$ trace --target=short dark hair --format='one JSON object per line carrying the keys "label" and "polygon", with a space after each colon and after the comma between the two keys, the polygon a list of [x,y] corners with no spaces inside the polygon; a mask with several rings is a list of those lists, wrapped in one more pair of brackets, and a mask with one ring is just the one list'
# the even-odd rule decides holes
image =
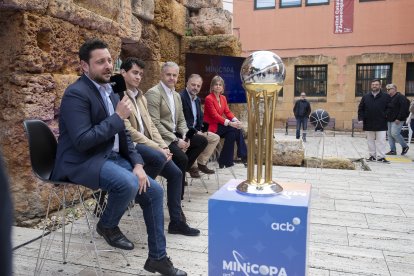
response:
{"label": "short dark hair", "polygon": [[371,83],[378,82],[381,84],[381,80],[379,79],[373,79],[372,78]]}
{"label": "short dark hair", "polygon": [[135,57],[127,57],[122,63],[120,67],[120,69],[122,69],[126,71],[126,72],[130,70],[133,66],[134,65],[135,65],[141,68],[141,69],[145,69],[145,63],[141,60]]}
{"label": "short dark hair", "polygon": [[100,49],[106,49],[108,48],[108,44],[101,40],[95,38],[93,39],[89,39],[85,41],[82,45],[79,50],[79,56],[80,60],[82,60],[88,63],[89,63],[90,55],[90,54],[93,50]]}

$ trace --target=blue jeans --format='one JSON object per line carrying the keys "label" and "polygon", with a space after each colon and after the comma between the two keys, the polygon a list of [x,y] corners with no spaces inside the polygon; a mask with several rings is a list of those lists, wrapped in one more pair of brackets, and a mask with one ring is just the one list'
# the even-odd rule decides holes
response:
{"label": "blue jeans", "polygon": [[230,167],[234,165],[234,144],[237,143],[237,156],[243,159],[247,158],[247,147],[243,135],[242,130],[234,128],[230,126],[226,126],[219,124],[216,134],[225,139],[218,161],[220,165],[223,165],[227,167]]}
{"label": "blue jeans", "polygon": [[148,176],[154,179],[159,175],[163,176],[167,181],[167,203],[171,222],[177,222],[182,221],[181,212],[181,203],[182,181],[182,172],[175,164],[172,160],[167,162],[164,154],[157,150],[143,144],[137,144],[136,149],[141,155],[145,163],[144,169]]}
{"label": "blue jeans", "polygon": [[299,139],[300,137],[300,130],[302,125],[303,131],[302,137],[305,139],[306,139],[306,133],[307,127],[308,117],[297,117],[296,120],[296,139]]}
{"label": "blue jeans", "polygon": [[396,142],[400,144],[402,148],[408,147],[407,146],[407,145],[403,138],[401,134],[401,130],[403,125],[403,122],[401,122],[398,124],[397,124],[394,122],[388,122],[388,132],[387,130],[388,139],[390,147],[390,150],[396,152]]}
{"label": "blue jeans", "polygon": [[142,208],[148,236],[149,257],[158,260],[166,256],[166,241],[164,233],[163,196],[163,188],[154,180],[149,177],[150,185],[145,193],[144,192],[140,195],[137,193],[139,185],[137,176],[132,173],[132,166],[129,161],[123,158],[117,153],[112,152],[107,161],[103,164],[100,174],[100,188],[108,193],[108,198],[107,205],[100,219],[101,225],[106,228],[112,228],[118,225],[121,218],[127,208],[128,204],[134,199]]}

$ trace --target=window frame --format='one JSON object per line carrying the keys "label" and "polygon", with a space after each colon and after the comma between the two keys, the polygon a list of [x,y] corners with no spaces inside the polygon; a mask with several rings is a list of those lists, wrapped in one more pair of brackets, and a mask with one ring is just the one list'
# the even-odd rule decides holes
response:
{"label": "window frame", "polygon": [[[306,93],[307,97],[312,97],[319,98],[317,97],[326,98],[328,94],[328,65],[326,64],[314,64],[312,65],[295,65],[294,70],[294,97],[299,97],[301,92],[303,91]],[[310,80],[298,81],[298,69],[305,68],[313,68],[311,67],[318,68],[324,68],[325,78],[324,80],[316,78],[314,78]],[[315,94],[315,92],[311,93],[309,88],[303,89],[298,89],[296,88],[300,86],[299,83],[305,83],[304,86],[306,86],[306,82],[310,83],[311,82],[319,82],[323,81],[324,83],[324,94],[318,95]],[[314,73],[323,72],[318,70],[317,70],[313,71],[315,72],[309,71],[307,72]],[[308,86],[308,87],[312,87],[313,86]]]}
{"label": "window frame", "polygon": [[302,0],[297,0],[301,3],[298,4],[290,5],[283,5],[283,0],[279,0],[279,8],[287,8],[298,7],[302,7]]}
{"label": "window frame", "polygon": [[328,2],[320,3],[309,3],[309,0],[305,0],[305,6],[313,6],[326,5],[330,5],[330,0],[320,0],[322,1],[326,1]]}
{"label": "window frame", "polygon": [[[405,85],[405,95],[408,96],[414,96],[414,62],[407,62],[406,70]],[[409,74],[409,70],[410,70],[412,75],[409,76],[412,76],[412,79],[408,79]],[[410,88],[409,82],[412,82],[412,89],[410,92],[409,88]],[[412,68],[409,68],[410,67]]]}
{"label": "window frame", "polygon": [[261,1],[259,0],[254,0],[254,10],[263,10],[276,9],[276,0],[272,0],[274,1],[274,6],[264,7],[257,7],[257,5],[258,1]]}
{"label": "window frame", "polygon": [[[361,97],[370,91],[370,82],[374,79],[379,79],[381,83],[381,90],[385,92],[385,87],[387,83],[392,83],[393,65],[393,63],[359,63],[361,64],[356,64],[355,73],[355,97]],[[372,76],[372,74],[368,77],[361,79],[358,78],[359,72],[359,67],[366,66],[386,66],[388,65],[390,66],[388,71],[389,75],[385,78],[380,77]],[[358,88],[358,82],[361,81],[361,85],[362,89],[364,86],[364,82],[366,82],[365,85],[368,86],[368,91],[365,91],[361,89],[361,93],[359,93]],[[375,74],[375,69],[373,72],[374,76]]]}

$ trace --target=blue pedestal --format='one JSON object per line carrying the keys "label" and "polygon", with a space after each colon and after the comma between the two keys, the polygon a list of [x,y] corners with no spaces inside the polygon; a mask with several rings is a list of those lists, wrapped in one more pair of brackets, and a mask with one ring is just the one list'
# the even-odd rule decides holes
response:
{"label": "blue pedestal", "polygon": [[285,190],[279,195],[271,197],[258,197],[239,194],[235,188],[242,180],[231,180],[218,191],[210,197],[208,204],[209,220],[209,246],[208,250],[209,276],[233,276],[240,275],[244,276],[257,275],[292,276],[305,276],[307,269],[308,212],[308,208],[310,196],[310,184],[304,183],[280,183]]}

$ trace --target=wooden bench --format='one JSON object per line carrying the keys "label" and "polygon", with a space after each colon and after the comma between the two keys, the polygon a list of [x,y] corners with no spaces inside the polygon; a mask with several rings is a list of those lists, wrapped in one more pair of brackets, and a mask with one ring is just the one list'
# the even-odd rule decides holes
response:
{"label": "wooden bench", "polygon": [[363,123],[358,121],[358,119],[352,119],[352,130],[351,137],[354,137],[354,131],[357,130],[362,131],[363,129]]}
{"label": "wooden bench", "polygon": [[[289,127],[294,127],[296,130],[296,118],[288,118],[285,124],[286,132],[285,130],[285,135],[288,135],[288,131]],[[330,118],[330,120],[328,124],[324,129],[326,130],[327,129],[333,130],[333,134],[335,137],[335,125],[336,121],[335,118]],[[309,127],[309,120],[308,122],[308,129]]]}

